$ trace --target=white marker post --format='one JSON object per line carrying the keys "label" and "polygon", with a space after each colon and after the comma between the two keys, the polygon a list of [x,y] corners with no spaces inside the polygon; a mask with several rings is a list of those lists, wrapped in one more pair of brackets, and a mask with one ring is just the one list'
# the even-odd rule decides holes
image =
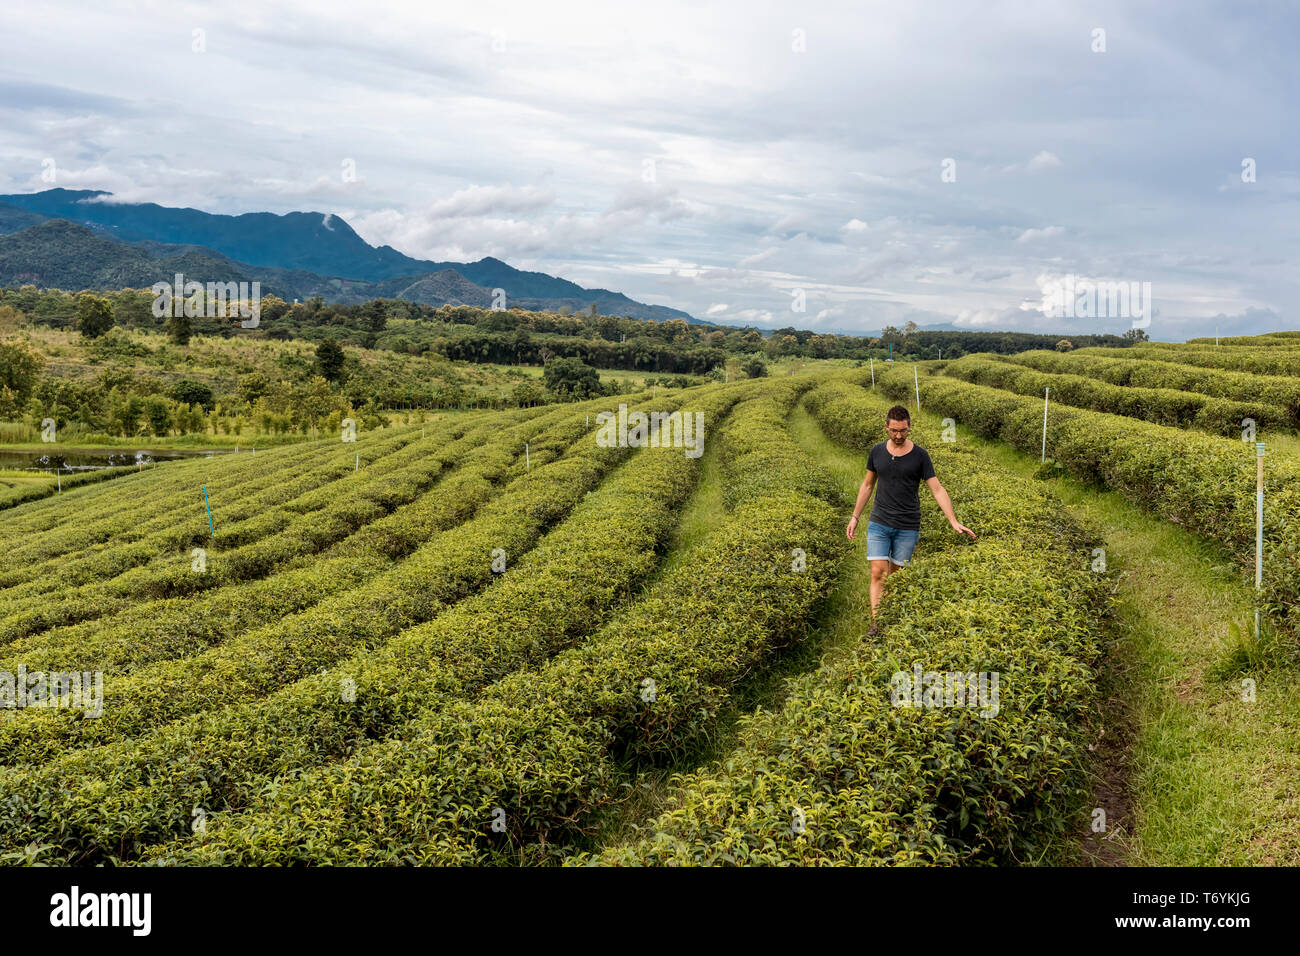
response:
{"label": "white marker post", "polygon": [[526,452],[526,470],[530,470],[530,459],[529,444],[527,441],[525,450]]}
{"label": "white marker post", "polygon": [[1047,432],[1048,398],[1049,387],[1044,390],[1045,392],[1042,443],[1042,450],[1040,460],[1040,464],[1045,464],[1045,452]]}
{"label": "white marker post", "polygon": [[354,472],[359,470],[359,450],[356,454],[356,456],[354,468]]}
{"label": "white marker post", "polygon": [[869,357],[871,376],[872,390],[874,391],[875,386],[874,373],[874,359]]}
{"label": "white marker post", "polygon": [[1265,443],[1257,441],[1256,445],[1257,457],[1257,479],[1256,502],[1257,507],[1256,524],[1256,577],[1257,605],[1255,611],[1255,637],[1257,644],[1260,639],[1260,609],[1258,605],[1258,601],[1262,588],[1263,513],[1264,487],[1264,465]]}
{"label": "white marker post", "polygon": [[917,409],[918,415],[921,410],[919,395],[919,381],[917,369],[917,365],[914,364],[914,384],[916,397]]}

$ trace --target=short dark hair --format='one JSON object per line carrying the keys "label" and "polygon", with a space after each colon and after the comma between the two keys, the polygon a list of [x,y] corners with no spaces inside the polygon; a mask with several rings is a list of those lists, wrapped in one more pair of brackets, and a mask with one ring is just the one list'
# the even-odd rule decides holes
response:
{"label": "short dark hair", "polygon": [[889,409],[886,415],[886,421],[894,420],[897,421],[906,421],[910,426],[910,415],[907,409],[901,405],[895,405]]}

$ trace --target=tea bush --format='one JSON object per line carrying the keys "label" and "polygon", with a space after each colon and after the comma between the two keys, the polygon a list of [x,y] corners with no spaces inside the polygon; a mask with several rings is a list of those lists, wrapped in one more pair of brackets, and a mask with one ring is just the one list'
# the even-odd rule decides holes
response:
{"label": "tea bush", "polygon": [[1286,409],[1292,423],[1300,421],[1300,379],[1203,368],[1177,364],[1172,355],[1158,361],[1106,358],[1099,355],[1072,353],[1065,354],[1036,350],[1005,357],[1005,361],[1038,369],[1045,372],[1084,375],[1115,385],[1186,391],[1219,398],[1262,402]]}
{"label": "tea bush", "polygon": [[[203,836],[149,854],[152,861],[166,863],[457,863],[513,860],[517,848],[574,836],[590,825],[599,811],[626,794],[625,761],[660,762],[699,747],[737,684],[806,632],[809,613],[828,590],[846,544],[832,504],[808,490],[828,495],[841,510],[847,505],[833,484],[797,449],[785,428],[784,416],[797,393],[809,385],[778,380],[736,409],[719,434],[725,498],[732,508],[719,529],[639,600],[590,639],[537,669],[507,675],[475,701],[459,700],[421,715],[401,737],[361,751],[352,758],[286,782],[264,796],[254,813],[215,818]],[[797,571],[790,561],[796,547],[804,550],[807,566]],[[656,682],[652,702],[645,698],[646,680]],[[504,832],[494,832],[493,819],[503,820]]]}
{"label": "tea bush", "polygon": [[1240,437],[1244,420],[1250,418],[1259,428],[1276,427],[1291,430],[1296,420],[1285,408],[1260,401],[1246,402],[1211,397],[1188,391],[1113,385],[1080,375],[1042,373],[1007,362],[986,359],[978,356],[967,356],[947,364],[943,372],[946,376],[1023,395],[1044,396],[1044,389],[1050,388],[1050,397],[1062,404],[1141,419],[1156,424],[1174,427],[1192,427],[1220,435]]}
{"label": "tea bush", "polygon": [[[0,782],[0,813],[0,840],[46,843],[50,859],[83,862],[129,858],[145,845],[188,831],[192,807],[237,808],[280,787],[274,778],[346,754],[356,743],[394,731],[423,708],[452,702],[517,667],[537,662],[596,627],[654,566],[699,465],[676,449],[643,449],[598,490],[591,491],[605,469],[628,457],[628,449],[598,447],[589,433],[578,441],[572,456],[525,476],[516,492],[503,497],[488,522],[444,534],[445,541],[462,532],[455,553],[433,546],[426,562],[419,551],[397,570],[402,573],[345,619],[325,619],[323,638],[358,632],[353,660],[327,674],[308,677],[265,701],[223,708],[219,686],[207,688],[208,711],[162,728],[142,739],[64,756],[40,768],[14,770]],[[522,525],[536,533],[587,494],[589,498],[510,573],[481,596],[375,647],[377,637],[411,622],[412,611],[422,605],[432,618],[441,594],[489,576],[489,551]],[[673,397],[672,404],[693,401],[720,414],[743,392],[736,386],[706,395]],[[354,680],[355,698],[339,694],[341,679]],[[432,574],[443,561],[445,586]]]}
{"label": "tea bush", "polygon": [[[1047,452],[1070,476],[1115,490],[1134,503],[1190,531],[1218,541],[1249,570],[1254,571],[1256,458],[1253,444],[1160,426],[1098,412],[1056,406],[1049,411]],[[1266,457],[1264,527],[1266,555],[1262,607],[1275,623],[1293,633],[1300,632],[1300,568],[1285,558],[1300,538],[1300,464],[1288,455]],[[1041,454],[1043,401],[933,375],[923,380],[922,397],[926,410],[949,416],[983,436],[999,438],[1027,453]],[[913,383],[899,375],[878,377],[878,390],[895,399],[905,399]]]}
{"label": "tea bush", "polygon": [[[569,864],[633,865],[946,864],[1021,861],[1070,820],[1084,790],[1080,758],[1085,745],[1080,727],[1094,701],[1094,670],[1110,595],[1105,576],[1089,570],[1091,535],[1070,521],[1058,503],[1034,486],[957,448],[935,448],[936,468],[964,518],[981,536],[975,544],[942,539],[895,579],[881,611],[882,637],[864,637],[851,653],[789,682],[780,708],[743,719],[739,746],[715,765],[677,778],[669,808],[626,845],[571,857]],[[999,674],[999,711],[986,718],[974,707],[919,709],[893,706],[890,685],[896,671],[911,672],[915,662],[925,671]],[[807,403],[829,435],[852,436],[851,447],[864,446],[862,422],[880,418],[889,403],[842,386],[822,386]]]}

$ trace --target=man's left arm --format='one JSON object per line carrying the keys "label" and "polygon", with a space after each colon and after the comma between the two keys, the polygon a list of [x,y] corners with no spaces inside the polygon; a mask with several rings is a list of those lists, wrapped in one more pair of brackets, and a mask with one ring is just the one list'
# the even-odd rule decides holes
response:
{"label": "man's left arm", "polygon": [[957,521],[949,495],[936,476],[931,476],[924,482],[931,491],[935,500],[953,528],[960,533],[969,534],[973,539],[977,536],[973,531]]}

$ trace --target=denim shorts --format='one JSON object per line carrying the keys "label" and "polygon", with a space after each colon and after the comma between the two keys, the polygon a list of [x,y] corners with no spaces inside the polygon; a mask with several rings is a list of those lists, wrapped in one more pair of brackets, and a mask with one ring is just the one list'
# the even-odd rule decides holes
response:
{"label": "denim shorts", "polygon": [[869,560],[889,560],[901,568],[907,564],[919,540],[919,530],[898,529],[874,522],[869,521],[867,529],[867,556]]}

